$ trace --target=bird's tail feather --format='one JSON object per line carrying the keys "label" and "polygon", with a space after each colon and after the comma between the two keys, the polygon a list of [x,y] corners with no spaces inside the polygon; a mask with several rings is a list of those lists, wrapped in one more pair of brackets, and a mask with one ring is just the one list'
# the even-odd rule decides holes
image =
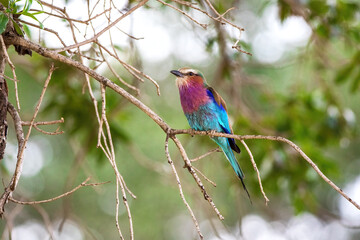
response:
{"label": "bird's tail feather", "polygon": [[226,140],[226,144],[222,144],[220,139],[215,140],[222,149],[224,153],[231,165],[237,175],[241,181],[242,185],[248,196],[251,203],[252,203],[250,195],[248,191],[244,182],[244,174],[241,169],[239,164],[235,157],[233,152],[229,145],[229,144]]}

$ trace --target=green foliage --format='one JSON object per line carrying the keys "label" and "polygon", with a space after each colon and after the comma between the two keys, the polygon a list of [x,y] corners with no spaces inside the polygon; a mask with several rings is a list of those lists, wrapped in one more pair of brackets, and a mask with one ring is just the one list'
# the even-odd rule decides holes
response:
{"label": "green foliage", "polygon": [[0,34],[2,34],[5,30],[9,19],[4,13],[0,13]]}
{"label": "green foliage", "polygon": [[[44,11],[39,11],[33,12],[31,9],[32,3],[33,5],[33,0],[21,0],[7,0],[9,1],[2,0],[1,4],[2,3],[6,8],[5,12],[8,14],[2,13],[1,13],[2,18],[4,18],[11,19],[13,24],[16,31],[20,36],[24,36],[24,32],[23,32],[22,28],[16,20],[18,18],[22,15],[25,16],[29,17],[38,22],[41,28],[43,28],[43,24],[36,18],[36,15],[44,13],[42,12]],[[4,20],[0,22],[0,30],[3,28],[5,29],[8,21]],[[40,4],[41,7],[43,5],[37,0],[35,1]],[[1,31],[0,31],[1,33],[5,30]],[[28,31],[24,31],[27,32],[28,34]]]}

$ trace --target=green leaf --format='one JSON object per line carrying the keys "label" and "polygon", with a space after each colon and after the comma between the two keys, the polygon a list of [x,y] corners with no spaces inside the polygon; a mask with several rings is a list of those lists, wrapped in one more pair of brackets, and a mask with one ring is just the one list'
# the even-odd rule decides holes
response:
{"label": "green leaf", "polygon": [[4,13],[0,13],[0,34],[2,34],[5,30],[9,19]]}
{"label": "green leaf", "polygon": [[43,30],[44,27],[42,23],[35,17],[33,13],[26,12],[22,12],[22,16],[23,15],[30,17],[39,23],[40,26]]}
{"label": "green leaf", "polygon": [[26,35],[30,38],[31,38],[31,32],[28,26],[29,25],[23,24],[23,28]]}
{"label": "green leaf", "polygon": [[14,27],[16,31],[20,36],[24,36],[24,34],[21,28],[18,24],[19,23],[17,23],[13,20],[12,20]]}

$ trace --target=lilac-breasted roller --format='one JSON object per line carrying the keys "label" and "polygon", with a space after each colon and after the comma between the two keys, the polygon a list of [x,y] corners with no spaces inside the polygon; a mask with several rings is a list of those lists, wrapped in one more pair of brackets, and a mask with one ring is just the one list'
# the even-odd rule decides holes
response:
{"label": "lilac-breasted roller", "polygon": [[[179,91],[182,108],[191,128],[200,131],[214,131],[228,134],[233,133],[233,131],[229,123],[226,105],[223,99],[212,87],[208,86],[206,81],[202,74],[199,71],[188,68],[181,68],[178,70],[169,71],[176,76],[176,81]],[[212,137],[211,139],[217,143],[220,146],[235,172],[240,179],[247,194],[250,197],[243,180],[244,175],[234,155],[233,150],[238,153],[240,153],[240,149],[236,144],[234,139],[221,137]]]}

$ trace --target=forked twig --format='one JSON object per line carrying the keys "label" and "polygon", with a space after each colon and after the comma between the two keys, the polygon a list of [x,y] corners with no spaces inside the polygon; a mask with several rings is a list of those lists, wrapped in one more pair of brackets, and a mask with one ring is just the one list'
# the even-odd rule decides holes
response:
{"label": "forked twig", "polygon": [[156,0],[159,2],[179,12],[188,18],[192,21],[200,26],[204,29],[207,29],[208,25],[209,24],[204,24],[200,23],[188,14],[180,9],[176,7],[161,0]]}
{"label": "forked twig", "polygon": [[170,138],[173,140],[179,151],[184,161],[185,165],[185,166],[194,179],[201,191],[204,197],[208,202],[215,212],[220,220],[223,220],[224,218],[218,209],[210,196],[207,192],[201,180],[200,179],[197,175],[191,163],[183,146],[179,140],[177,139],[175,135],[173,135],[171,129],[169,129]]}
{"label": "forked twig", "polygon": [[193,169],[197,172],[207,181],[215,187],[216,187],[216,183],[208,178],[209,177],[205,177],[207,176],[198,169],[196,167],[192,166]]}
{"label": "forked twig", "polygon": [[194,223],[200,239],[203,239],[203,236],[200,229],[199,224],[190,206],[186,200],[183,192],[181,183],[177,172],[174,164],[170,156],[168,145],[169,135],[166,135],[165,146],[165,152],[168,162],[170,165],[175,176],[179,190],[181,199],[182,199],[190,214]]}
{"label": "forked twig", "polygon": [[90,179],[90,177],[89,177],[80,184],[71,190],[60,195],[49,199],[36,201],[22,201],[9,197],[9,200],[15,203],[21,204],[24,205],[30,205],[46,203],[50,202],[55,201],[62,198],[67,196],[73,193],[82,187],[89,186],[96,186],[109,183],[109,180],[108,182],[96,183],[87,183]]}
{"label": "forked twig", "polygon": [[189,130],[182,129],[178,130],[176,129],[172,129],[171,133],[175,135],[178,134],[204,135],[221,137],[232,138],[239,140],[256,139],[261,139],[273,141],[283,142],[288,144],[306,160],[310,165],[325,182],[326,182],[352,204],[358,209],[360,210],[360,205],[349,197],[346,193],[329,179],[318,167],[296,144],[289,140],[283,137],[277,136],[252,135],[236,135],[216,132],[196,131],[188,129]]}
{"label": "forked twig", "polygon": [[33,125],[34,125],[35,119],[39,111],[42,102],[53,72],[55,69],[54,65],[52,65],[49,71],[48,76],[45,81],[44,86],[37,104],[32,118],[30,122],[29,129],[24,139],[23,131],[21,123],[22,123],[21,119],[18,113],[12,104],[8,103],[8,110],[14,120],[15,126],[18,142],[18,152],[16,166],[11,180],[0,198],[0,216],[2,216],[4,212],[4,206],[11,194],[15,189],[20,178],[23,164],[24,153],[27,142],[30,136]]}
{"label": "forked twig", "polygon": [[190,160],[192,162],[194,162],[206,157],[210,155],[215,152],[222,152],[219,147],[218,147],[214,149],[209,151],[206,153],[200,156]]}

